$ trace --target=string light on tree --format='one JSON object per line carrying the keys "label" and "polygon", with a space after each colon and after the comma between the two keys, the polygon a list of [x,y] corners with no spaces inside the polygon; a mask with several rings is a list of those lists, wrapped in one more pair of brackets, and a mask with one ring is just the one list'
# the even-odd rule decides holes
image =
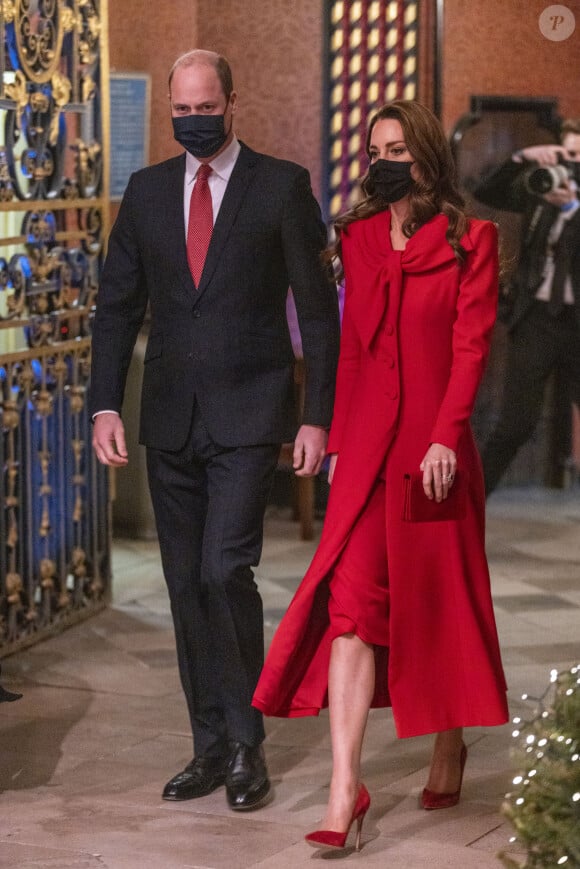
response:
{"label": "string light on tree", "polygon": [[547,869],[564,865],[568,869],[580,869],[580,663],[564,673],[554,669],[550,672],[550,684],[541,698],[533,698],[525,694],[521,699],[534,701],[537,705],[535,715],[527,721],[514,717],[512,735],[518,742],[517,755],[521,770],[512,780],[513,790],[507,794],[502,810],[514,826],[516,835],[510,838],[509,844],[523,850],[527,856],[519,858],[504,852],[498,855],[507,869]]}

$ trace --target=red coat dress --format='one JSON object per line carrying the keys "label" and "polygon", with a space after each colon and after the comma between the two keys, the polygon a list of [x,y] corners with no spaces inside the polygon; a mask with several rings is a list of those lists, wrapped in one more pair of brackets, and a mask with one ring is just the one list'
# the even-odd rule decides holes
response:
{"label": "red coat dress", "polygon": [[[349,225],[342,238],[346,294],[334,416],[327,450],[339,453],[321,539],[313,560],[274,637],[252,703],[266,714],[287,717],[316,714],[327,704],[327,683],[331,638],[328,614],[328,579],[380,473],[386,481],[386,535],[390,601],[388,631],[389,648],[376,650],[376,687],[372,706],[392,706],[398,736],[406,737],[463,726],[494,725],[507,721],[506,689],[496,631],[484,545],[485,502],[481,466],[469,422],[488,353],[497,304],[497,234],[493,223],[473,220],[461,242],[468,256],[460,268],[446,239],[447,217],[437,215],[412,236],[403,252],[391,249],[389,210]],[[467,515],[462,520],[413,523],[402,521],[403,475],[416,470],[432,442],[442,443],[457,452],[458,468],[469,480]]]}

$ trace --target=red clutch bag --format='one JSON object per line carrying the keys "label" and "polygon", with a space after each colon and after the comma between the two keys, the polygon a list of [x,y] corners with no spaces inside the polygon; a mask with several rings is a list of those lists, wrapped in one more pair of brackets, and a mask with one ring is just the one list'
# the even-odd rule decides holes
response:
{"label": "red clutch bag", "polygon": [[456,471],[453,483],[449,489],[447,499],[438,502],[428,499],[424,491],[422,482],[423,473],[419,471],[411,474],[405,474],[403,480],[403,505],[402,520],[409,522],[424,522],[458,520],[465,518],[467,503],[467,480],[464,474]]}

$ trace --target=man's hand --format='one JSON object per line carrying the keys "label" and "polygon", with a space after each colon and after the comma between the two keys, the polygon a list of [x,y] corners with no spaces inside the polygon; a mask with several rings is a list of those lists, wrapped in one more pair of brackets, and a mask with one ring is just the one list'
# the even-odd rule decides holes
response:
{"label": "man's hand", "polygon": [[569,159],[568,150],[561,145],[537,145],[528,147],[521,150],[518,153],[525,161],[536,162],[541,166],[556,166],[559,162],[559,156],[566,160]]}
{"label": "man's hand", "polygon": [[545,200],[552,205],[560,208],[567,205],[577,199],[577,194],[575,185],[570,184],[568,180],[565,184],[543,195],[544,200]]}
{"label": "man's hand", "polygon": [[313,476],[319,473],[326,454],[326,447],[328,436],[326,429],[317,426],[307,425],[302,425],[299,430],[294,443],[293,460],[293,467],[297,476]]}
{"label": "man's hand", "polygon": [[124,427],[119,414],[112,412],[98,413],[94,420],[93,431],[93,448],[98,459],[102,464],[116,467],[125,466],[128,462],[128,455],[126,447]]}

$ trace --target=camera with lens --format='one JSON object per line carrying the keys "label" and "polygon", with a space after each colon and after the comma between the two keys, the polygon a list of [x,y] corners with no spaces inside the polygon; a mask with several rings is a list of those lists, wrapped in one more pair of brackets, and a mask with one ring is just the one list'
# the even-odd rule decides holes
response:
{"label": "camera with lens", "polygon": [[576,164],[560,159],[558,164],[553,166],[537,166],[528,170],[524,177],[525,188],[531,193],[539,196],[549,193],[566,184],[569,179],[575,179],[577,175]]}

